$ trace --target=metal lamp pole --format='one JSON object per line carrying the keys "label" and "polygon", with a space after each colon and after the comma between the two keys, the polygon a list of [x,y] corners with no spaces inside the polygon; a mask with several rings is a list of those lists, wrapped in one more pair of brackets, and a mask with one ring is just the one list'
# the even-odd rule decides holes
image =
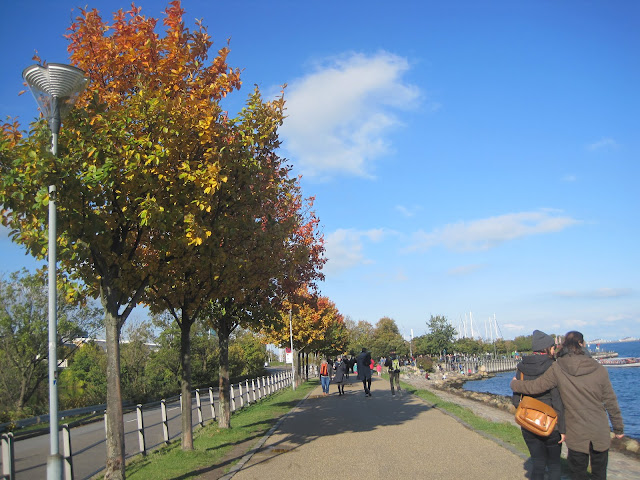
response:
{"label": "metal lamp pole", "polygon": [[[73,66],[53,63],[45,65],[32,65],[23,71],[22,76],[32,92],[43,114],[47,119],[52,135],[51,153],[57,157],[58,137],[62,120],[72,107],[80,93],[84,90],[88,81],[83,71]],[[56,274],[56,185],[49,185],[48,281],[48,360],[49,394],[50,446],[50,454],[47,460],[47,480],[62,480],[62,458],[59,451],[58,401],[57,384],[57,297]]]}
{"label": "metal lamp pole", "polygon": [[291,306],[289,310],[290,332],[290,341],[292,356],[292,389],[294,390],[296,389],[295,378],[295,360],[293,356],[294,350],[293,345],[292,324],[292,309]]}

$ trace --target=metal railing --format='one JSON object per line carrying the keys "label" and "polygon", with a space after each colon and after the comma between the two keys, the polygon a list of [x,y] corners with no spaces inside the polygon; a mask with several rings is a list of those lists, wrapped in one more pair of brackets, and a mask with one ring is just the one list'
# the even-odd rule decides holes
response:
{"label": "metal railing", "polygon": [[[182,434],[180,421],[171,422],[181,416],[182,396],[177,396],[143,405],[139,404],[132,408],[125,408],[125,415],[132,417],[127,423],[135,423],[135,427],[125,432],[126,459],[140,454],[145,455],[151,450],[168,443]],[[104,470],[104,464],[88,472],[96,465],[90,466],[97,455],[92,450],[106,442],[106,412],[104,412],[105,426],[104,434],[94,441],[89,441],[76,451],[72,451],[72,439],[74,431],[87,427],[86,420],[61,425],[64,476],[65,480],[77,478],[88,479]],[[17,476],[45,478],[37,475],[46,468],[46,453],[41,460],[32,456],[15,459],[20,450],[20,443],[36,437],[48,435],[48,429],[42,429],[25,435],[15,435],[11,432],[0,434],[0,449],[2,464],[0,479],[15,480]],[[280,372],[273,375],[249,379],[231,386],[231,396],[230,409],[231,413],[248,406],[292,384],[291,372]],[[216,411],[220,411],[219,399],[214,399],[214,386],[207,389],[195,389],[192,393],[192,407],[195,411],[194,426],[202,426],[216,419]],[[70,416],[70,411],[75,415],[94,412],[101,415],[104,410],[104,405],[98,405],[59,413],[62,418]],[[74,471],[74,457],[77,461],[84,454],[83,460],[90,459],[89,466],[83,465],[82,472]],[[132,436],[137,437],[137,441],[126,439]],[[170,414],[170,410],[178,410],[174,416]],[[80,432],[88,437],[87,432]]]}

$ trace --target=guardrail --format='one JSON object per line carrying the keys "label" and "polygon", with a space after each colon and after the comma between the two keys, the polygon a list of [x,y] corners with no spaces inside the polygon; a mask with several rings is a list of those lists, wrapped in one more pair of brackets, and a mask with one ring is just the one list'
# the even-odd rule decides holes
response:
{"label": "guardrail", "polygon": [[[181,416],[182,396],[177,396],[143,405],[139,404],[132,408],[125,408],[125,414],[136,412],[134,429],[125,433],[125,447],[129,445],[127,459],[140,454],[145,455],[151,450],[168,443],[182,434],[180,422],[176,422],[179,428],[171,434],[169,422]],[[248,406],[292,384],[292,372],[280,372],[274,375],[252,378],[231,386],[231,413]],[[46,465],[46,457],[43,462],[20,469],[16,467],[16,453],[19,449],[19,442],[38,436],[48,435],[48,429],[41,429],[24,435],[15,435],[11,432],[1,434],[0,439],[0,449],[2,464],[0,480],[16,480],[16,474],[34,477],[34,470],[42,468]],[[77,476],[74,472],[74,458],[79,458],[82,454],[91,455],[92,460],[96,457],[95,452],[91,454],[91,450],[106,442],[106,421],[104,438],[83,446],[77,452],[72,450],[73,429],[85,425],[86,420],[61,425],[64,480],[73,480]],[[214,386],[207,389],[195,389],[192,393],[192,407],[195,411],[196,426],[202,426],[216,419],[216,409],[219,413],[219,400],[217,407],[214,400]],[[80,415],[86,413],[102,414],[104,405],[98,405],[79,409],[61,412],[59,416]],[[150,414],[159,407],[161,419],[145,426],[145,412]],[[83,471],[79,478],[88,479],[104,470],[106,466],[103,465],[91,472]],[[157,427],[161,429],[162,434],[150,439],[148,432]],[[169,407],[172,403],[176,405],[177,414],[173,416],[168,415]],[[137,442],[127,442],[127,436],[137,436]],[[153,444],[148,446],[150,440]]]}

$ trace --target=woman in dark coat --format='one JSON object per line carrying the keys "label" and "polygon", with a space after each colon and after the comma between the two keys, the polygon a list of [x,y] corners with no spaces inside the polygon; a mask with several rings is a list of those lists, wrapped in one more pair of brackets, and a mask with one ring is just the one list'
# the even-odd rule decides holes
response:
{"label": "woman in dark coat", "polygon": [[546,391],[554,387],[558,387],[565,409],[566,419],[566,442],[568,449],[568,461],[572,480],[587,479],[587,467],[591,462],[592,479],[606,479],[606,473],[611,439],[609,421],[617,438],[622,438],[624,429],[623,422],[616,396],[605,368],[594,359],[584,353],[584,336],[579,332],[573,331],[567,334],[557,360],[544,374],[535,380],[511,380],[512,391],[528,394],[534,394]]}
{"label": "woman in dark coat", "polygon": [[346,365],[342,358],[343,357],[339,357],[334,364],[334,372],[333,383],[337,385],[339,395],[344,395],[344,384],[346,373]]}
{"label": "woman in dark coat", "polygon": [[[544,480],[545,468],[548,468],[549,473],[548,480],[561,480],[561,451],[565,436],[564,408],[557,386],[548,391],[535,395],[537,399],[553,407],[558,415],[558,422],[553,432],[547,437],[542,437],[522,428],[522,434],[531,456],[533,466],[531,480]],[[550,368],[554,361],[555,341],[552,337],[538,330],[534,330],[532,340],[532,346],[533,354],[525,356],[517,366],[516,379],[532,380],[539,377]],[[517,407],[521,399],[521,394],[514,393],[512,400],[513,404]]]}

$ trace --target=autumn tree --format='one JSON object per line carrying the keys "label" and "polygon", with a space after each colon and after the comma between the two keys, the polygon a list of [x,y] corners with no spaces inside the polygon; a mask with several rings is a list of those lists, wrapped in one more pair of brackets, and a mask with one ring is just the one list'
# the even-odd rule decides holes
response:
{"label": "autumn tree", "polygon": [[11,228],[15,239],[36,256],[43,256],[48,232],[40,226],[46,223],[48,194],[43,185],[55,184],[58,188],[58,256],[62,269],[72,277],[83,281],[89,294],[100,298],[105,310],[105,328],[107,343],[107,465],[104,478],[124,478],[124,434],[121,399],[119,341],[122,326],[149,286],[164,279],[155,276],[159,265],[167,260],[167,242],[177,236],[196,238],[199,227],[194,224],[194,213],[207,208],[212,194],[223,180],[219,176],[220,133],[226,118],[219,105],[220,99],[240,86],[239,71],[228,67],[226,60],[229,50],[225,46],[211,62],[207,56],[212,43],[206,30],[198,21],[193,32],[185,26],[180,2],[172,1],[165,11],[163,37],[156,32],[157,19],[144,17],[137,6],[115,13],[111,24],[104,21],[96,10],[82,10],[69,29],[69,52],[72,63],[87,73],[91,83],[65,123],[58,141],[58,158],[48,153],[50,135],[44,120],[34,124],[27,138],[17,143],[8,156],[1,156],[0,202],[4,205],[3,223]]}
{"label": "autumn tree", "polygon": [[292,317],[291,328],[294,349],[302,354],[317,353],[331,356],[345,352],[347,346],[348,336],[343,316],[339,312],[334,303],[327,298],[316,294],[311,291],[301,288],[289,299],[284,302],[279,322],[268,328],[264,328],[262,332],[268,342],[284,347],[290,345],[289,311]]}

